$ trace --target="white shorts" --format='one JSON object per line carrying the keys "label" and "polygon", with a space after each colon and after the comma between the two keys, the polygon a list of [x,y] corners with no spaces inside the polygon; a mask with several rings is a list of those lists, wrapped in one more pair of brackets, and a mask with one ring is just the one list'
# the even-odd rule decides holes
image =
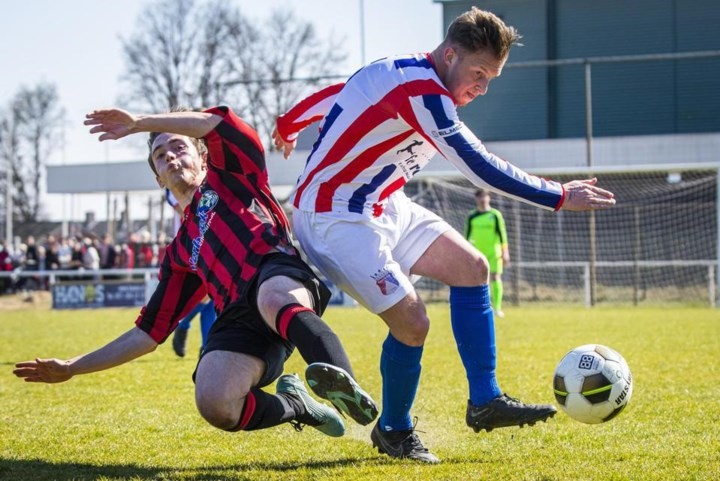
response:
{"label": "white shorts", "polygon": [[333,212],[317,213],[293,209],[293,230],[309,260],[325,276],[376,315],[390,308],[414,291],[413,284],[420,276],[410,276],[410,270],[436,239],[453,228],[438,216],[407,198],[403,192],[395,192],[389,198],[383,213],[378,217],[369,218],[358,214]]}

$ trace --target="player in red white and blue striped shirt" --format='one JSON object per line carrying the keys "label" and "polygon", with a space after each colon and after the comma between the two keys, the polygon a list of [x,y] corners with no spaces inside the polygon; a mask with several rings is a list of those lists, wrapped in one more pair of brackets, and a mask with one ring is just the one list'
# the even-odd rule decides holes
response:
{"label": "player in red white and blue striped shirt", "polygon": [[[352,369],[339,339],[320,317],[329,299],[329,292],[292,246],[288,221],[269,187],[263,147],[256,132],[226,107],[217,107],[201,112],[178,112],[141,116],[118,109],[93,111],[84,123],[93,126],[90,133],[101,133],[99,140],[118,139],[137,132],[151,132],[149,163],[161,187],[167,187],[182,207],[184,219],[175,238],[168,247],[160,269],[159,284],[132,329],[100,349],[68,361],[41,359],[17,364],[15,374],[31,382],[63,382],[75,375],[112,368],[152,351],[172,333],[181,319],[208,294],[213,299],[218,317],[211,330],[194,375],[197,406],[202,416],[212,425],[230,431],[262,429],[287,422],[310,425],[331,436],[342,436],[345,424],[335,411],[311,398],[297,375],[281,375],[284,363],[296,346],[309,365],[305,375],[315,391],[361,424],[369,424],[378,412],[373,400],[352,380]],[[278,379],[276,395],[259,389]]]}
{"label": "player in red white and blue striped shirt", "polygon": [[458,116],[457,109],[486,93],[490,81],[500,75],[512,45],[519,39],[517,32],[492,13],[473,8],[453,21],[442,44],[431,53],[385,58],[365,66],[343,84],[330,86],[302,101],[278,118],[274,138],[276,147],[289,156],[299,131],[318,120],[321,131],[294,192],[293,229],[309,259],[332,281],[385,321],[390,331],[382,350],[383,410],[371,436],[374,445],[389,455],[436,463],[438,458],[426,450],[415,433],[410,414],[419,380],[422,348],[430,325],[424,305],[411,284],[419,276],[427,276],[449,285],[451,318],[458,348],[470,384],[466,421],[475,430],[536,423],[556,413],[551,405],[526,405],[502,393],[495,377],[494,319],[488,296],[488,261],[445,221],[409,200],[401,190],[437,153],[477,186],[550,210],[583,210],[613,206],[613,194],[595,186],[595,179],[560,184],[528,174],[488,151]]}

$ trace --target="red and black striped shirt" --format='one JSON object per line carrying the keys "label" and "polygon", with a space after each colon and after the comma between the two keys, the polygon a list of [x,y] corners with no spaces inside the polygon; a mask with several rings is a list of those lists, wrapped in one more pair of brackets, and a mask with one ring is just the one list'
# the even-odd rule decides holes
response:
{"label": "red and black striped shirt", "polygon": [[160,268],[159,283],[148,304],[143,307],[135,324],[159,343],[163,342],[176,327],[178,323],[207,293],[214,301],[216,311],[220,314],[226,308],[246,295],[246,288],[265,255],[276,251],[299,255],[291,242],[289,222],[281,207],[271,192],[265,163],[264,150],[257,133],[227,107],[216,107],[205,111],[222,117],[222,121],[205,138],[208,149],[208,171],[205,181],[195,193],[191,204],[185,209],[183,221],[174,240],[168,247]]}

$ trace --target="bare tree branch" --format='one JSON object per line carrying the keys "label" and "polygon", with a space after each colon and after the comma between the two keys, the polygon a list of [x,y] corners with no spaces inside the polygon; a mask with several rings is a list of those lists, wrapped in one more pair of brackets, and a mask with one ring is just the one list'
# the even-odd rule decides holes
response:
{"label": "bare tree branch", "polygon": [[22,87],[11,101],[8,109],[0,122],[0,155],[7,163],[9,167],[8,177],[14,188],[13,204],[14,214],[20,222],[38,221],[41,205],[41,187],[44,174],[45,161],[61,141],[61,129],[64,119],[64,109],[60,108],[58,95],[55,86],[51,84],[39,84],[33,88]]}
{"label": "bare tree branch", "polygon": [[193,82],[195,67],[192,54],[200,29],[193,21],[195,6],[194,0],[164,0],[152,5],[148,5],[139,18],[136,32],[127,40],[121,39],[128,71],[122,78],[129,86],[129,93],[126,100],[130,103],[136,103],[153,111],[163,111],[179,105],[193,105],[185,104],[195,96],[188,98],[184,92],[194,92]]}
{"label": "bare tree branch", "polygon": [[[127,39],[122,40],[127,69],[123,79],[129,86],[126,102],[137,108],[163,112],[175,106],[204,107],[226,103],[259,130],[262,137],[269,141],[276,116],[323,82],[322,78],[330,76],[347,56],[341,50],[342,41],[320,39],[311,23],[303,22],[291,11],[277,11],[265,22],[261,23],[248,18],[237,8],[222,0],[199,2],[192,0],[161,0],[149,5],[138,20],[136,32]],[[294,78],[309,78],[309,81],[285,81]]]}

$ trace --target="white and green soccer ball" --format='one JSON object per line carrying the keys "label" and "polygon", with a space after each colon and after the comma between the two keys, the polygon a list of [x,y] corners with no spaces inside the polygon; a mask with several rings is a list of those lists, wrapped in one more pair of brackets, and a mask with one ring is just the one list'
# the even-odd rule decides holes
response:
{"label": "white and green soccer ball", "polygon": [[609,421],[618,415],[627,405],[631,397],[633,389],[632,375],[625,359],[616,351],[606,346],[598,344],[588,344],[573,349],[566,354],[559,363],[555,371],[553,383],[555,396],[563,411],[575,420],[590,424],[597,424]]}

